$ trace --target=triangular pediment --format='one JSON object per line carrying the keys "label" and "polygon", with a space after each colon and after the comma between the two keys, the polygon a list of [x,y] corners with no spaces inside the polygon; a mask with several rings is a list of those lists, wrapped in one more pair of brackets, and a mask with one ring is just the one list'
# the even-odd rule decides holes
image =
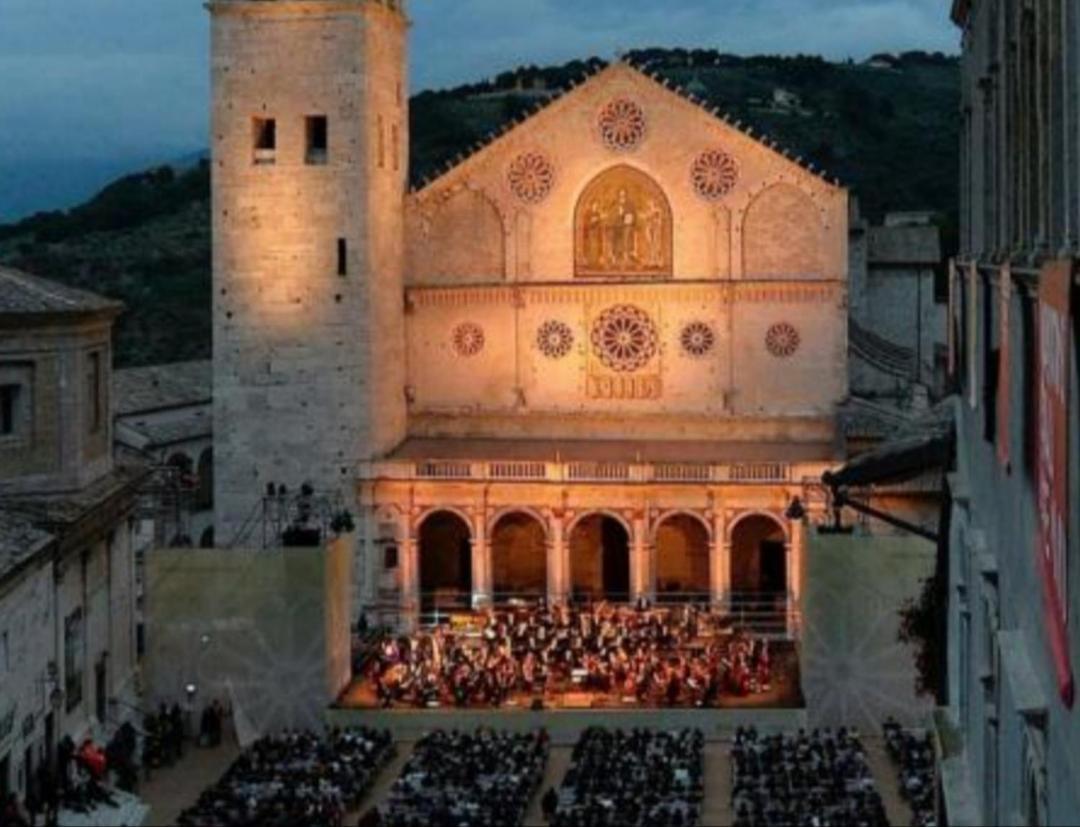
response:
{"label": "triangular pediment", "polygon": [[[687,145],[710,138],[738,162],[738,156],[750,152],[771,157],[774,174],[783,173],[821,188],[842,189],[841,185],[763,135],[756,135],[753,130],[658,75],[622,61],[606,66],[536,106],[533,111],[509,123],[472,149],[470,154],[458,156],[440,172],[412,191],[418,199],[475,174],[480,167],[505,160],[507,153],[526,144],[542,148],[567,140],[577,142],[584,152],[593,144],[600,144],[616,158],[620,156],[632,157],[636,149],[648,142]],[[641,140],[635,145],[633,135],[624,131],[640,116]]]}

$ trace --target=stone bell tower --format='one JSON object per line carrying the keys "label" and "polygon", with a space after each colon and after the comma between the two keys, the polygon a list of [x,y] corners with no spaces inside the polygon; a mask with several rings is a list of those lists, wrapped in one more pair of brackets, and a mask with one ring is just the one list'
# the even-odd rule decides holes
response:
{"label": "stone bell tower", "polygon": [[215,525],[217,546],[261,542],[260,502],[268,483],[286,484],[293,491],[306,481],[319,490],[343,492],[352,511],[356,463],[388,452],[404,438],[403,206],[408,168],[407,23],[402,0],[212,0],[207,5],[212,18],[212,156],[215,486]]}

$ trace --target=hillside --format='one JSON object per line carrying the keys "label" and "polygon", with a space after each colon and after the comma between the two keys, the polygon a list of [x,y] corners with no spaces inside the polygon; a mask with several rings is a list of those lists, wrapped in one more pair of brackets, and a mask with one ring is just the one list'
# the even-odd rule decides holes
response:
{"label": "hillside", "polygon": [[[841,179],[859,198],[863,212],[876,220],[890,210],[931,209],[941,213],[947,240],[954,234],[958,196],[958,136],[959,72],[955,59],[922,53],[880,57],[866,64],[833,64],[816,57],[736,57],[711,51],[650,49],[630,53],[626,58],[656,72]],[[117,362],[125,366],[206,357],[210,351],[210,282],[209,169],[205,162],[184,170],[165,167],[119,179],[83,205],[64,212],[42,213],[0,228],[0,261],[122,300],[129,306],[117,329]],[[418,94],[411,100],[411,180],[418,185],[507,123],[523,115],[603,64],[595,58],[553,68],[523,67],[479,84]]]}

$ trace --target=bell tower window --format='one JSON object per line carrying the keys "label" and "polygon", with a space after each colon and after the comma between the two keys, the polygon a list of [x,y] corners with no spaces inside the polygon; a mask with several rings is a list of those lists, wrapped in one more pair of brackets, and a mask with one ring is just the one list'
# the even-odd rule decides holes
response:
{"label": "bell tower window", "polygon": [[328,158],[328,121],[327,116],[307,116],[306,121],[306,147],[305,162],[309,165],[326,165]]}
{"label": "bell tower window", "polygon": [[276,160],[276,120],[272,118],[265,118],[255,117],[253,121],[253,159],[255,164],[274,164]]}

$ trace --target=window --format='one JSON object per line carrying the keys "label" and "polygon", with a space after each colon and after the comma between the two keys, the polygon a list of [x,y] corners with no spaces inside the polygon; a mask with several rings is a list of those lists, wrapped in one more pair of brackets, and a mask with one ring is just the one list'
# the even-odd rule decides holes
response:
{"label": "window", "polygon": [[384,569],[389,570],[396,569],[398,566],[398,547],[394,544],[390,544],[384,547]]}
{"label": "window", "polygon": [[398,171],[400,167],[400,148],[399,127],[397,123],[393,123],[391,131],[392,137],[392,143],[391,147],[393,155],[392,165],[394,171]]}
{"label": "window", "polygon": [[337,238],[337,272],[339,276],[347,276],[347,242],[345,238]]}
{"label": "window", "polygon": [[0,385],[0,437],[17,436],[19,405],[22,386],[15,384]]}
{"label": "window", "polygon": [[379,115],[377,118],[377,161],[379,169],[385,168],[385,126],[383,116]]}
{"label": "window", "polygon": [[101,352],[93,352],[88,355],[86,370],[86,386],[87,422],[89,431],[94,434],[100,430],[103,422],[102,385],[102,379]]}
{"label": "window", "polygon": [[323,165],[327,163],[328,157],[328,120],[326,116],[308,116],[306,120],[305,128],[306,138],[306,147],[305,162],[309,165]]}
{"label": "window", "polygon": [[253,118],[253,145],[254,155],[253,159],[255,164],[274,164],[276,159],[276,121],[271,118],[257,118]]}
{"label": "window", "polygon": [[71,712],[81,703],[83,692],[83,616],[82,609],[78,608],[66,617],[64,624],[64,682],[66,711]]}

